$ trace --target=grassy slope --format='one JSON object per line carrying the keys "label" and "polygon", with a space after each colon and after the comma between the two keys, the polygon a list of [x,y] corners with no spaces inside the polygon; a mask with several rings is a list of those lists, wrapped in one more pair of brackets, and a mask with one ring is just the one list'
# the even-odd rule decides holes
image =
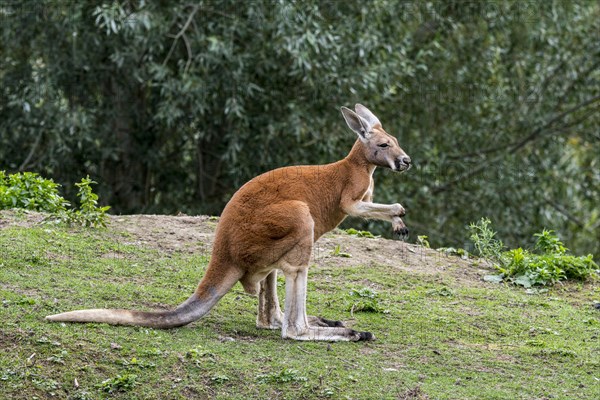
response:
{"label": "grassy slope", "polygon": [[[377,399],[386,398],[457,399],[598,399],[600,383],[600,313],[591,307],[592,300],[600,298],[600,288],[595,284],[561,286],[539,295],[528,295],[516,288],[461,280],[444,273],[432,275],[404,272],[383,265],[347,266],[322,263],[310,269],[308,308],[312,314],[352,321],[356,329],[373,331],[379,340],[368,343],[305,343],[280,340],[279,332],[259,330],[254,327],[256,299],[245,294],[238,284],[206,318],[187,327],[167,331],[103,325],[51,324],[43,320],[44,315],[78,308],[105,307],[157,308],[175,305],[188,297],[206,266],[207,256],[184,252],[165,253],[139,244],[126,233],[109,230],[74,230],[47,226],[28,228],[9,226],[0,229],[0,370],[0,392],[4,398],[74,398],[168,399],[185,398],[330,398]],[[351,288],[374,287],[380,294],[379,302],[389,313],[350,312]]]}

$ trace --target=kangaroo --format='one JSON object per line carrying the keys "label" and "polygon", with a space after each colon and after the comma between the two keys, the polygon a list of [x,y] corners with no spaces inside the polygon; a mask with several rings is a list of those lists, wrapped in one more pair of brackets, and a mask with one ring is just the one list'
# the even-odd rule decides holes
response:
{"label": "kangaroo", "polygon": [[[384,205],[372,202],[374,183],[372,176],[376,167],[384,167],[399,172],[409,170],[412,160],[400,147],[396,138],[385,132],[378,118],[362,104],[355,104],[355,112],[343,106],[341,112],[349,128],[357,134],[358,138],[347,157],[337,162],[325,165],[282,167],[255,177],[240,188],[233,196],[224,209],[216,231],[211,258],[205,274],[192,295],[174,310],[149,312],[118,309],[92,309],[67,312],[45,317],[51,321],[78,322],[101,322],[110,324],[142,326],[156,328],[171,328],[183,326],[201,318],[239,281],[246,292],[258,296],[257,328],[281,329],[283,338],[302,340],[351,341],[374,340],[373,333],[350,330],[342,322],[306,315],[307,276],[313,244],[319,237],[335,228],[348,216],[378,219],[391,222],[395,234],[408,235],[408,230],[402,220],[406,210],[399,204]],[[285,303],[283,313],[280,308],[276,286],[278,269],[285,275]]]}

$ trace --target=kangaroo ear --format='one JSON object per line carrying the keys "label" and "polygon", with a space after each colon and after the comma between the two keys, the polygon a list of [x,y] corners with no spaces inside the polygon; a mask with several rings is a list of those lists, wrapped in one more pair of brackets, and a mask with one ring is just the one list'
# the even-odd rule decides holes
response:
{"label": "kangaroo ear", "polygon": [[348,108],[346,107],[341,107],[341,112],[347,124],[359,137],[363,141],[368,140],[371,135],[370,131],[372,126],[367,120]]}
{"label": "kangaroo ear", "polygon": [[380,125],[381,127],[381,124],[379,120],[368,108],[361,104],[356,103],[358,104],[355,105],[355,110],[358,115],[367,120],[371,127],[375,126],[376,125]]}

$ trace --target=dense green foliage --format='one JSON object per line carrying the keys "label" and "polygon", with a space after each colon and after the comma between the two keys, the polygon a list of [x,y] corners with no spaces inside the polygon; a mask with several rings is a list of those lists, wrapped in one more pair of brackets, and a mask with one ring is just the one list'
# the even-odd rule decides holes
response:
{"label": "dense green foliage", "polygon": [[[508,245],[522,244],[545,226],[554,226],[574,251],[600,253],[600,211],[597,206],[600,189],[600,93],[600,3],[586,0],[465,2],[457,0],[427,2],[386,0],[360,1],[240,1],[220,0],[153,2],[131,0],[95,2],[30,0],[3,4],[0,10],[2,25],[0,44],[0,168],[12,171],[34,170],[65,184],[89,173],[99,178],[101,195],[118,212],[219,213],[228,198],[244,181],[261,172],[283,165],[332,162],[344,156],[355,139],[338,114],[338,106],[361,102],[372,108],[414,161],[415,168],[402,176],[377,171],[376,201],[401,201],[408,211],[407,222],[414,234],[427,234],[433,245],[465,245],[465,223],[486,214],[495,220]],[[364,226],[381,234],[386,225]]]}
{"label": "dense green foliage", "polygon": [[541,234],[537,235],[536,247],[538,254],[519,248],[507,251],[502,258],[502,265],[498,267],[503,276],[520,285],[527,287],[538,285],[554,284],[562,280],[571,279],[583,280],[598,276],[599,266],[594,262],[591,254],[584,257],[571,255],[553,232],[544,230]]}
{"label": "dense green foliage", "polygon": [[483,218],[477,223],[471,223],[469,227],[471,240],[478,254],[491,259],[495,263],[500,275],[488,276],[488,280],[498,282],[505,280],[529,288],[535,285],[551,285],[567,279],[582,280],[593,278],[597,279],[600,272],[600,268],[593,260],[593,255],[581,256],[571,255],[554,231],[544,229],[541,233],[535,234],[536,242],[533,251],[525,250],[521,247],[505,251],[502,241],[496,238],[496,232],[492,229],[490,219]]}
{"label": "dense green foliage", "polygon": [[4,171],[0,171],[0,210],[12,208],[46,212],[50,214],[49,220],[68,223],[74,223],[84,226],[95,227],[106,226],[106,213],[111,206],[98,206],[98,195],[93,192],[91,185],[96,183],[88,177],[82,178],[80,182],[74,185],[79,188],[77,195],[80,205],[80,209],[69,209],[70,203],[59,194],[59,185],[52,180],[43,178],[36,173],[26,172],[7,175]]}
{"label": "dense green foliage", "polygon": [[10,174],[6,175],[5,171],[0,171],[0,209],[19,208],[37,211],[44,211],[57,214],[64,212],[70,203],[61,196],[58,191],[59,185],[52,180],[43,178],[38,174],[29,172]]}

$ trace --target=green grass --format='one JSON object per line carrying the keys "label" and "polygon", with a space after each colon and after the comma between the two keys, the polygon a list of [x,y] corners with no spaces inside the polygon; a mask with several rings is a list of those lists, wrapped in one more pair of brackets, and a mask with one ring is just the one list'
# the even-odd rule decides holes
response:
{"label": "green grass", "polygon": [[[420,392],[423,399],[597,399],[600,381],[600,313],[590,305],[600,298],[600,290],[595,283],[560,285],[543,294],[529,295],[519,288],[475,282],[461,283],[449,275],[410,274],[384,265],[345,267],[321,264],[311,267],[307,308],[311,314],[350,321],[356,329],[373,331],[378,341],[365,343],[294,342],[280,339],[280,332],[255,329],[256,298],[246,295],[238,284],[203,320],[182,328],[167,331],[96,324],[69,324],[45,323],[43,316],[57,312],[90,307],[154,308],[174,306],[189,296],[207,265],[207,254],[165,253],[136,244],[128,235],[108,230],[67,229],[58,227],[0,229],[0,391],[2,398],[145,399],[212,398],[224,399],[277,398],[391,399],[412,397],[406,394]],[[350,312],[348,305],[354,298],[351,292],[366,287],[376,290],[378,305],[387,312]]]}

